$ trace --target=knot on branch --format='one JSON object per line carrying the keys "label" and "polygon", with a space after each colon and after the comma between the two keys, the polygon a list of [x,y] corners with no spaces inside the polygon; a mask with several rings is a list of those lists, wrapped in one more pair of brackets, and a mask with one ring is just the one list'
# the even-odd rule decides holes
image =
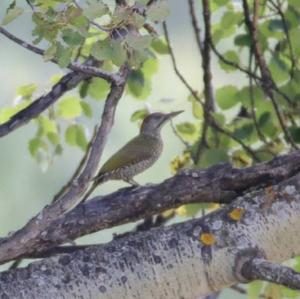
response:
{"label": "knot on branch", "polygon": [[237,280],[242,283],[247,283],[251,280],[247,274],[251,268],[252,261],[256,258],[262,258],[266,259],[266,254],[260,249],[256,247],[251,247],[253,248],[244,248],[239,250],[236,255],[235,260],[233,271],[233,273]]}

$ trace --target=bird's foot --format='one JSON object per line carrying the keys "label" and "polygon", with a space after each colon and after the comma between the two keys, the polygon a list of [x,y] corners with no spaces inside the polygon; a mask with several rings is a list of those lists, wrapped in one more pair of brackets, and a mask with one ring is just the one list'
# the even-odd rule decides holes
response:
{"label": "bird's foot", "polygon": [[132,179],[128,179],[125,181],[131,185],[133,186],[131,187],[140,187],[141,185],[133,179],[131,178]]}

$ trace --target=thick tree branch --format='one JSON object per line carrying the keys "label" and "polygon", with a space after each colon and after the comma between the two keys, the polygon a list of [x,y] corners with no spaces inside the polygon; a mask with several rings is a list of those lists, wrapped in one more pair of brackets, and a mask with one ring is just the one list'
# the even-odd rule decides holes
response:
{"label": "thick tree branch", "polygon": [[[111,194],[91,200],[79,205],[63,217],[58,219],[44,231],[43,237],[33,243],[30,247],[30,252],[39,255],[39,253],[59,244],[64,243],[90,233],[152,216],[187,203],[200,202],[214,202],[227,204],[246,191],[253,188],[258,188],[279,182],[292,176],[300,170],[300,152],[296,152],[292,154],[276,158],[269,162],[258,164],[252,167],[241,169],[232,168],[229,164],[223,164],[211,167],[205,170],[185,170],[160,184],[134,188],[133,187],[121,189]],[[25,252],[19,244],[19,251],[25,253],[19,255],[28,256],[29,252]]]}
{"label": "thick tree branch", "polygon": [[258,280],[263,280],[278,284],[280,284],[292,289],[300,290],[300,273],[299,273],[288,267],[270,262],[262,258],[255,258],[245,263],[241,270],[241,274],[249,281],[260,279]]}
{"label": "thick tree branch", "polygon": [[59,82],[52,87],[51,91],[36,100],[28,106],[14,115],[6,122],[0,125],[0,138],[10,133],[16,129],[27,123],[32,119],[36,117],[48,108],[53,104],[66,92],[72,89],[78,85],[82,81],[88,78],[88,76],[77,72],[71,72],[61,78]]}
{"label": "thick tree branch", "polygon": [[[298,228],[300,224],[300,203],[299,199],[300,177],[298,173],[293,177],[269,188],[251,192],[242,196],[230,204],[201,218],[170,226],[156,228],[146,232],[130,234],[104,245],[97,245],[73,252],[36,262],[25,268],[16,269],[0,274],[0,296],[8,298],[70,298],[129,299],[133,298],[174,299],[183,297],[189,299],[207,295],[239,282],[236,274],[237,258],[247,251],[257,250],[270,262],[282,262],[300,253],[300,232]],[[270,265],[258,259],[256,263],[258,268],[271,269]],[[270,273],[263,278],[279,281],[278,276]],[[295,273],[284,270],[292,281],[296,282]],[[290,281],[285,284],[293,286]]]}
{"label": "thick tree branch", "polygon": [[2,263],[12,259],[19,258],[27,252],[32,252],[32,250],[43,236],[43,231],[49,227],[53,221],[63,216],[63,214],[75,207],[88,187],[90,180],[95,174],[109,133],[113,124],[116,108],[119,101],[122,96],[129,70],[127,66],[123,66],[120,71],[120,75],[123,79],[123,85],[116,85],[112,82],[111,90],[107,98],[102,115],[101,124],[95,135],[94,141],[90,145],[88,157],[84,166],[79,176],[70,185],[66,191],[61,194],[51,205],[46,207],[35,217],[28,222],[23,228],[4,240],[0,244],[0,263]]}

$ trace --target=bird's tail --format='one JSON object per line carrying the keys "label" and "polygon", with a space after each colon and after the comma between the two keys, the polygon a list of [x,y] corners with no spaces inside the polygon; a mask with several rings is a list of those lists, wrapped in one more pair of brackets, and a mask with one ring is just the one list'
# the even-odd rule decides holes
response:
{"label": "bird's tail", "polygon": [[93,182],[90,188],[88,189],[83,198],[81,201],[82,202],[86,201],[88,198],[96,188],[97,187],[101,184],[105,182],[107,178],[106,178],[105,174],[101,174],[101,173],[92,179],[92,183]]}

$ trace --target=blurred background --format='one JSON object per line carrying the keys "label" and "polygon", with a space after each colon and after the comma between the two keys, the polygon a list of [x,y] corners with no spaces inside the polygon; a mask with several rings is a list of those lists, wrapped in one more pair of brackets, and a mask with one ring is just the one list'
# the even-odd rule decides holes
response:
{"label": "blurred background", "polygon": [[[55,158],[47,170],[41,169],[37,162],[30,156],[28,149],[28,142],[36,132],[36,126],[31,123],[0,139],[0,237],[5,236],[11,231],[16,230],[21,227],[47,204],[50,203],[55,193],[68,181],[84,153],[77,147],[65,146],[62,155]],[[141,109],[148,105],[154,111],[187,110],[184,114],[177,117],[174,122],[188,120],[190,113],[190,105],[186,99],[189,93],[175,75],[170,62],[170,56],[159,56],[159,72],[153,76],[151,95],[145,100],[140,101],[125,94],[118,107],[115,123],[102,158],[102,162],[138,132],[138,124],[130,121],[130,117],[135,110]],[[41,57],[13,43],[5,37],[0,34],[0,63],[1,67],[0,78],[0,109],[14,104],[16,100],[16,89],[20,86],[32,83],[37,83],[38,87],[37,95],[41,95],[49,90],[52,85],[50,80],[52,76],[63,73],[59,67],[49,62],[45,63]],[[169,0],[171,13],[167,21],[171,40],[180,70],[195,89],[202,90],[202,84],[201,61],[192,31],[187,2],[180,0]],[[170,161],[183,150],[183,146],[173,133],[169,124],[161,131],[165,142],[163,155],[153,167],[135,178],[140,184],[157,183],[171,176]],[[25,4],[17,3],[25,8],[25,13],[6,27],[8,31],[31,43],[31,31],[33,27],[30,10]],[[109,241],[112,237],[112,233],[120,233],[130,230],[134,225],[130,224],[97,233],[80,239],[77,243],[99,243]],[[215,88],[230,81],[235,85],[243,84],[240,74],[228,75],[218,68],[215,59],[213,63]],[[94,194],[105,194],[127,185],[122,182],[108,182],[97,189]],[[90,136],[92,127],[100,118],[104,102],[90,100],[95,110],[93,120],[89,120]],[[226,290],[220,298],[241,298],[240,294]],[[6,1],[0,1],[0,20],[8,4]],[[202,24],[201,10],[199,6],[199,19]]]}

